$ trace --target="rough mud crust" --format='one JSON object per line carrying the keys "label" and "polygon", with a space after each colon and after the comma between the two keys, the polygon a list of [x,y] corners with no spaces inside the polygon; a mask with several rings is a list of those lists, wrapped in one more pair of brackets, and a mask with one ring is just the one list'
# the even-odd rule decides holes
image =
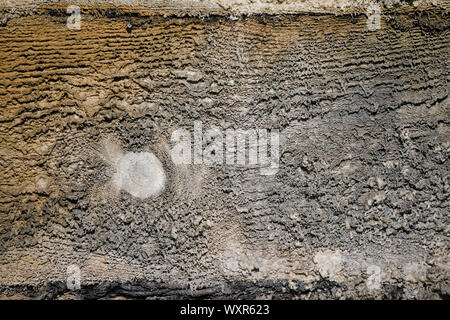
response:
{"label": "rough mud crust", "polygon": [[450,0],[0,0],[0,7],[8,11],[12,10],[17,14],[29,14],[38,12],[42,8],[60,6],[65,8],[69,5],[78,5],[82,7],[102,7],[119,8],[123,10],[136,9],[147,14],[171,14],[181,16],[189,15],[194,16],[202,16],[211,14],[228,15],[279,14],[321,13],[336,14],[356,14],[367,13],[368,7],[375,5],[384,10],[406,11],[439,9],[448,11],[450,7]]}
{"label": "rough mud crust", "polygon": [[[450,45],[448,13],[444,10],[396,13],[383,20],[381,30],[368,31],[364,15],[293,14],[289,15],[256,14],[235,19],[220,15],[184,17],[130,13],[129,9],[87,10],[80,30],[67,30],[64,6],[55,5],[29,15],[15,16],[0,28],[0,287],[1,298],[225,298],[342,298],[431,299],[448,298],[450,289],[449,227],[450,119],[449,101]],[[233,166],[175,165],[169,155],[171,133],[180,127],[192,132],[194,120],[202,120],[204,128],[236,129],[275,128],[280,130],[280,169],[275,176],[261,176],[258,168]],[[161,193],[143,199],[115,186],[118,154],[154,153],[164,167],[165,185]],[[81,290],[69,291],[66,284],[68,265],[77,265],[81,271]]]}

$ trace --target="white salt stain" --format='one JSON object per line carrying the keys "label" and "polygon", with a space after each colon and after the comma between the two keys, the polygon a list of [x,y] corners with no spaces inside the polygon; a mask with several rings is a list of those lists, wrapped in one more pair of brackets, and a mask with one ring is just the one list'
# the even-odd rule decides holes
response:
{"label": "white salt stain", "polygon": [[164,189],[166,177],[162,164],[158,158],[152,152],[141,152],[137,153],[127,153],[119,160],[116,172],[113,178],[114,185],[120,190],[124,190],[133,196],[142,199],[157,195]]}
{"label": "white salt stain", "polygon": [[164,189],[166,181],[166,175],[161,161],[151,152],[123,152],[118,145],[110,142],[106,142],[105,149],[104,158],[115,167],[115,172],[112,178],[112,182],[116,189],[125,191],[134,197],[145,199],[149,197],[159,195]]}

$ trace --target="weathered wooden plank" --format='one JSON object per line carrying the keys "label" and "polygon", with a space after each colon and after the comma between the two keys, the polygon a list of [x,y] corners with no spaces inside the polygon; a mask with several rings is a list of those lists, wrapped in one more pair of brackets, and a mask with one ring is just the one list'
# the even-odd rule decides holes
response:
{"label": "weathered wooden plank", "polygon": [[[66,290],[66,279],[74,274],[71,264],[80,269],[82,291],[77,293],[85,297],[112,295],[144,296],[251,297],[255,296],[337,298],[403,297],[432,298],[448,297],[449,283],[449,70],[448,14],[438,9],[385,15],[379,30],[369,31],[365,15],[255,15],[234,20],[217,14],[206,17],[167,17],[154,13],[129,15],[130,8],[83,7],[81,30],[67,29],[64,5],[43,6],[33,16],[14,15],[0,31],[0,258],[0,290],[7,295],[15,293],[58,297]],[[255,130],[260,129],[279,130],[279,168],[270,175],[261,175],[260,165],[239,165],[223,163],[212,165],[207,163],[178,165],[172,159],[172,133],[187,129],[194,145],[196,121],[200,121],[203,129],[218,128],[225,138],[227,129]],[[164,179],[151,170],[157,165],[141,152],[154,153],[161,163]],[[155,178],[165,186],[162,191],[147,182]]]}

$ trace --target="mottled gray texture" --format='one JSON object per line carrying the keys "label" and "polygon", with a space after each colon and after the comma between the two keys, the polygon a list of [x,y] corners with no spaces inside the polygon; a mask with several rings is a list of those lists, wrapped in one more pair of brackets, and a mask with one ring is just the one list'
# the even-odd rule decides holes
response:
{"label": "mottled gray texture", "polygon": [[[234,20],[215,16],[207,18],[145,17],[129,16],[118,10],[92,11],[83,17],[81,31],[66,29],[64,11],[54,10],[37,15],[13,18],[0,31],[0,142],[0,289],[5,295],[20,294],[50,298],[63,298],[68,265],[80,266],[82,290],[73,295],[88,298],[121,295],[136,297],[345,298],[444,298],[449,296],[449,160],[450,142],[448,14],[441,12],[421,12],[386,16],[380,31],[367,31],[366,16],[297,15],[283,16],[262,15]],[[269,128],[280,129],[280,168],[276,175],[262,176],[257,168],[237,166],[174,165],[169,154],[171,132],[180,128],[192,131],[194,120],[202,120],[204,128],[237,129]],[[116,154],[151,152],[161,161],[167,179],[163,191],[157,196],[137,197],[114,186]]]}

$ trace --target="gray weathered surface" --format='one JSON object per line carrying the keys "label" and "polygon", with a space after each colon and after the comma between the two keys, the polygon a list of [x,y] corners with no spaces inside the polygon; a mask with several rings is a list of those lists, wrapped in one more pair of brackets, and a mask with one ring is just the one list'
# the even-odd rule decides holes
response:
{"label": "gray weathered surface", "polygon": [[[82,297],[122,295],[149,297],[159,296],[325,298],[444,298],[449,296],[449,160],[450,142],[448,14],[438,11],[395,14],[384,17],[381,31],[368,31],[365,16],[300,15],[276,16],[259,15],[233,20],[218,16],[184,18],[153,16],[129,17],[117,9],[100,9],[84,14],[80,31],[66,29],[64,9],[11,19],[0,30],[0,166],[0,288],[3,293],[57,298],[66,290],[67,266],[74,264],[81,268]],[[280,169],[275,176],[262,176],[258,168],[230,166],[174,165],[167,152],[172,132],[180,127],[191,131],[195,120],[202,120],[204,129],[212,127],[244,129],[273,128],[280,129]],[[163,193],[143,200],[115,187],[116,159],[126,152],[153,152],[161,161],[168,179]]]}

